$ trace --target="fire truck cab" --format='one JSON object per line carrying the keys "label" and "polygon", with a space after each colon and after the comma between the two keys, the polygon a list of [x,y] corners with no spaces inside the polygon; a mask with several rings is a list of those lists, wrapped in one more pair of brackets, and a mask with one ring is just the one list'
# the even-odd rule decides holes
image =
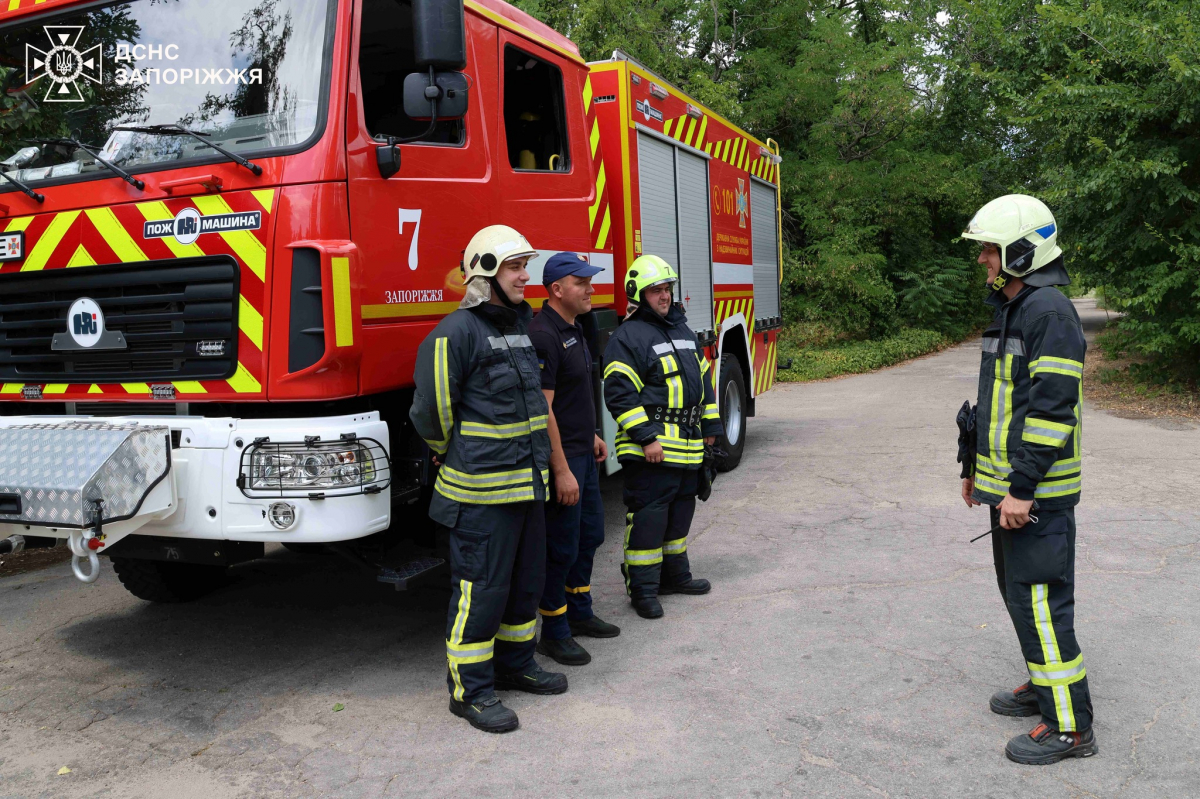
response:
{"label": "fire truck cab", "polygon": [[[407,420],[417,345],[463,295],[460,252],[477,228],[502,222],[521,230],[542,256],[569,249],[601,266],[589,325],[598,352],[626,310],[621,275],[638,253],[655,252],[680,264],[682,301],[720,371],[718,400],[731,431],[724,447],[739,458],[755,396],[771,387],[779,312],[778,154],[620,54],[603,63],[586,65],[570,40],[500,0],[223,0],[220,15],[203,1],[9,0],[0,13],[0,63],[8,128],[0,186],[0,535],[33,547],[67,539],[77,577],[92,582],[107,554],[127,588],[147,600],[187,600],[218,584],[226,566],[262,555],[265,543],[333,549],[399,589],[440,563],[427,553],[388,556],[397,540],[427,536],[421,505],[434,467]],[[540,258],[531,263],[530,301],[541,305]]]}

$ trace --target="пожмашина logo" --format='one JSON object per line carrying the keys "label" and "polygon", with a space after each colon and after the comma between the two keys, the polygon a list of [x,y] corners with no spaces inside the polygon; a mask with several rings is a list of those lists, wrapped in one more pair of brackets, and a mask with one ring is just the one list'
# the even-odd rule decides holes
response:
{"label": "\u043f\u043e\u0436\u043c\u0430\u0448\u0438\u043d\u0430 logo", "polygon": [[49,79],[44,102],[83,102],[83,97],[78,84],[80,78],[99,84],[102,78],[102,52],[100,43],[82,52],[77,47],[84,26],[49,25],[43,27],[51,46],[49,50],[44,51],[30,44],[26,44],[26,78],[31,83],[44,77]]}

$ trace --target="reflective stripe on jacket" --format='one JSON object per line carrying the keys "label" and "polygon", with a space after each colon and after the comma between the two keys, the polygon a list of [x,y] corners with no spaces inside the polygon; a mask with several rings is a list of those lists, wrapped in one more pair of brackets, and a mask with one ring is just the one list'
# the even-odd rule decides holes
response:
{"label": "reflective stripe on jacket", "polygon": [[441,460],[429,516],[450,528],[457,521],[458,503],[497,504],[546,499],[549,461],[548,408],[540,384],[537,356],[526,332],[532,313],[526,303],[516,313],[506,308],[484,305],[457,310],[442,320],[419,347],[415,372],[416,389],[409,415],[417,432]]}
{"label": "reflective stripe on jacket", "polygon": [[1040,508],[1049,510],[1073,506],[1079,502],[1081,487],[1082,379],[1086,345],[1079,317],[1072,303],[1055,287],[1026,287],[1009,302],[998,292],[988,299],[997,309],[994,320],[983,336],[977,412],[977,450],[974,498],[995,506],[1009,493],[1020,499],[1036,499]]}
{"label": "reflective stripe on jacket", "polygon": [[[703,439],[723,433],[714,393],[712,367],[687,323],[683,311],[675,304],[665,318],[644,306],[628,317],[609,340],[604,357],[604,398],[607,408],[617,422],[616,453],[619,460],[644,459],[643,446],[657,440],[664,449],[664,463],[681,468],[698,468],[703,462]],[[700,410],[700,422],[693,425],[668,424],[652,419],[650,408],[689,408],[698,406]]]}

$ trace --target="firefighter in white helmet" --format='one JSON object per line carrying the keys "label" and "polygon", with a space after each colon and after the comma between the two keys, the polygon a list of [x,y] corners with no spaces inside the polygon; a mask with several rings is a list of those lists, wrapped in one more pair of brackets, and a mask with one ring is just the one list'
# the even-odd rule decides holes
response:
{"label": "firefighter in white helmet", "polygon": [[468,288],[459,309],[444,318],[420,345],[415,372],[416,391],[409,417],[439,464],[429,516],[449,531],[452,590],[446,634],[450,711],[488,732],[506,732],[519,726],[516,714],[500,703],[494,689],[515,689],[537,694],[557,694],[568,690],[566,675],[544,672],[534,659],[536,616],[545,576],[546,538],[544,515],[549,466],[548,407],[540,385],[538,358],[526,331],[533,312],[524,298],[528,262],[537,254],[522,235],[508,226],[496,225],[481,229],[467,245],[461,266]]}
{"label": "firefighter in white helmet", "polygon": [[1043,202],[1026,195],[1008,195],[989,202],[975,214],[962,236],[982,243],[978,262],[987,266],[995,319],[983,335],[975,430],[975,460],[965,468],[961,494],[968,505],[990,505],[994,558],[999,587],[1017,631],[1030,679],[1017,688],[996,693],[989,704],[994,713],[1012,716],[1042,716],[1032,731],[1009,740],[1006,756],[1019,763],[1044,764],[1097,753],[1086,671],[1074,628],[1075,511],[1081,488],[1082,377],[1086,345],[1078,314],[1058,286],[1068,284],[1054,216]]}

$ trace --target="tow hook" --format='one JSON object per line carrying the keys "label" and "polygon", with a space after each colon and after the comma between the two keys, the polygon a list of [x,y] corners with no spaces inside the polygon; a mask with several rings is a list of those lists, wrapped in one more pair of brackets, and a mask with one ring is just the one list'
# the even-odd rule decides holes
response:
{"label": "tow hook", "polygon": [[[93,583],[99,578],[100,568],[97,550],[104,546],[102,530],[103,500],[94,500],[96,509],[93,521],[94,528],[69,533],[68,544],[72,554],[71,568],[76,578],[85,583]],[[83,571],[83,563],[86,559],[89,567],[88,571]]]}
{"label": "tow hook", "polygon": [[[103,545],[96,537],[94,531],[90,530],[71,531],[68,538],[68,545],[72,555],[71,567],[76,578],[85,583],[93,583],[98,579],[100,572],[99,560],[93,544]],[[85,572],[83,567],[84,560],[88,563],[89,570]]]}

